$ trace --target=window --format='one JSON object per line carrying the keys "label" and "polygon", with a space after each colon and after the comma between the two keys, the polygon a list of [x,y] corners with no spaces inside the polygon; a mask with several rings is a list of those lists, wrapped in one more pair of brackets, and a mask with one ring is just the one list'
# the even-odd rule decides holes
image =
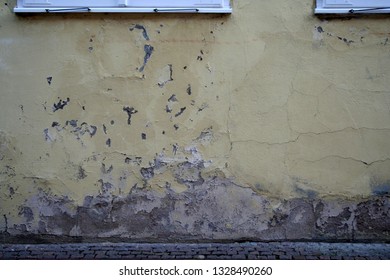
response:
{"label": "window", "polygon": [[374,13],[390,13],[390,0],[317,0],[316,5],[315,14],[327,14],[331,13],[338,14],[351,14]]}
{"label": "window", "polygon": [[14,12],[19,13],[23,13],[44,12],[48,13],[71,12],[132,12],[147,13],[152,12],[156,13],[161,12],[168,12],[207,13],[231,13],[232,9],[231,10],[230,0],[17,0],[17,5],[14,9]]}

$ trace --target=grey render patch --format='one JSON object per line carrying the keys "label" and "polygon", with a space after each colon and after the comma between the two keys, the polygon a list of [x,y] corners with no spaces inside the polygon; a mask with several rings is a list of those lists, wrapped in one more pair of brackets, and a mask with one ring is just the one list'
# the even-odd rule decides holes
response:
{"label": "grey render patch", "polygon": [[[195,242],[244,240],[249,241],[285,240],[362,241],[390,241],[390,196],[386,195],[357,198],[335,197],[329,198],[307,195],[308,183],[300,181],[303,196],[289,199],[273,197],[245,186],[239,185],[219,170],[209,171],[206,162],[194,153],[192,158],[188,155],[178,162],[159,154],[150,166],[139,168],[144,184],[140,185],[136,184],[126,193],[118,193],[115,180],[102,179],[98,181],[100,188],[95,194],[89,194],[84,197],[84,203],[80,205],[66,196],[53,194],[45,181],[36,180],[32,186],[37,191],[18,207],[22,222],[8,220],[8,233],[13,236],[31,234],[41,239],[42,234],[56,236],[77,236],[88,238],[103,238],[107,241],[120,239],[129,241],[152,242],[164,240],[164,242]],[[112,167],[102,164],[101,170],[105,178],[113,176]],[[135,156],[126,156],[125,163],[138,164]],[[161,181],[159,176],[165,172],[170,172],[172,179]],[[147,181],[153,179],[161,183],[157,189],[149,185]],[[178,192],[174,190],[173,185],[181,185],[185,191]]]}
{"label": "grey render patch", "polygon": [[158,85],[158,86],[162,88],[166,84],[171,81],[173,81],[173,68],[172,64],[169,64],[167,65],[169,73],[168,77],[164,80],[159,82]]}
{"label": "grey render patch", "polygon": [[390,195],[390,182],[386,182],[388,183],[379,184],[379,185],[372,186],[372,193],[377,196],[388,195]]}
{"label": "grey render patch", "polygon": [[47,128],[45,129],[44,130],[44,137],[46,142],[50,142],[54,141],[54,139],[52,135],[50,133],[49,129]]}
{"label": "grey render patch", "polygon": [[78,120],[68,120],[70,121],[66,121],[65,125],[68,126],[66,125],[71,125],[73,127],[77,127],[77,124]]}
{"label": "grey render patch", "polygon": [[26,221],[29,222],[33,221],[34,220],[34,216],[33,212],[31,208],[26,206],[23,206],[19,207],[19,215],[25,217]]}
{"label": "grey render patch", "polygon": [[131,31],[133,31],[135,29],[141,30],[142,32],[142,34],[145,40],[149,41],[150,40],[146,29],[143,25],[137,24],[132,25],[129,29]]}
{"label": "grey render patch", "polygon": [[145,180],[149,180],[154,177],[154,167],[149,167],[147,168],[142,168],[141,167],[140,172],[142,176]]}
{"label": "grey render patch", "polygon": [[[127,194],[117,195],[112,190],[116,187],[110,183],[100,180],[102,190],[101,194],[85,196],[83,206],[78,206],[66,197],[56,196],[47,192],[40,192],[36,198],[33,197],[20,208],[20,215],[26,220],[25,224],[13,224],[9,230],[10,234],[45,234],[69,236],[77,233],[77,236],[94,238],[103,237],[107,240],[121,238],[146,242],[162,240],[166,242],[242,240],[340,240],[356,241],[361,240],[389,240],[390,232],[390,198],[386,196],[348,201],[342,198],[324,199],[295,198],[291,199],[277,199],[258,194],[249,188],[239,186],[227,179],[216,176],[206,176],[200,182],[198,172],[190,171],[195,175],[189,177],[178,170],[174,177],[179,178],[188,186],[186,191],[179,193],[172,190],[170,181],[165,183],[165,187],[158,191],[146,186],[133,186]],[[143,168],[141,174],[145,179],[156,176],[154,168]],[[37,219],[38,228],[26,227],[33,219]]]}
{"label": "grey render patch", "polygon": [[150,45],[144,45],[144,53],[145,51],[144,61],[143,65],[140,67],[139,72],[143,72],[146,65],[152,54],[154,50],[154,47]]}

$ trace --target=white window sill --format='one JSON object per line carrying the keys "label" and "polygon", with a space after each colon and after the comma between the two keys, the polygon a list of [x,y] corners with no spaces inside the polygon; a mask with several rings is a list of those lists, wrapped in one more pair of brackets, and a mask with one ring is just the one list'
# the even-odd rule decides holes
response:
{"label": "white window sill", "polygon": [[14,10],[15,13],[70,13],[68,12],[75,13],[85,12],[94,13],[232,13],[232,8],[86,8],[77,8],[73,9],[69,8],[57,8],[53,7],[47,8],[21,8],[15,7]]}
{"label": "white window sill", "polygon": [[316,8],[315,10],[315,14],[343,14],[347,15],[347,14],[351,15],[356,14],[383,14],[390,13],[390,7],[386,8],[361,8],[356,7],[352,8]]}

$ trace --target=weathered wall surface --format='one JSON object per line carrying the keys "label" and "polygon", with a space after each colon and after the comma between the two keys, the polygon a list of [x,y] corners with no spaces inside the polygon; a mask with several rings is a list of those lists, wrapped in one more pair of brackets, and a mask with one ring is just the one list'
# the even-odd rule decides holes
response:
{"label": "weathered wall surface", "polygon": [[233,1],[234,12],[231,16],[211,15],[45,15],[18,17],[12,11],[15,1],[1,1],[0,12],[0,229],[4,241],[11,236],[23,235],[92,238],[123,238],[133,241],[177,241],[305,239],[390,240],[390,17],[322,19],[313,16],[313,1],[263,1],[251,0]]}

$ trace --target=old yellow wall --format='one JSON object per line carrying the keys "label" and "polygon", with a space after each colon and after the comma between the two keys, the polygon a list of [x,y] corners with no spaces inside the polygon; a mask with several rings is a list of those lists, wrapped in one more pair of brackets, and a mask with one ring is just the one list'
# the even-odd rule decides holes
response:
{"label": "old yellow wall", "polygon": [[12,11],[16,1],[0,0],[0,229],[5,237],[23,235],[98,238],[125,238],[142,241],[300,239],[390,239],[390,17],[320,18],[313,16],[314,1],[269,1],[247,0],[233,1],[233,15],[164,15],[96,14],[16,16]]}

